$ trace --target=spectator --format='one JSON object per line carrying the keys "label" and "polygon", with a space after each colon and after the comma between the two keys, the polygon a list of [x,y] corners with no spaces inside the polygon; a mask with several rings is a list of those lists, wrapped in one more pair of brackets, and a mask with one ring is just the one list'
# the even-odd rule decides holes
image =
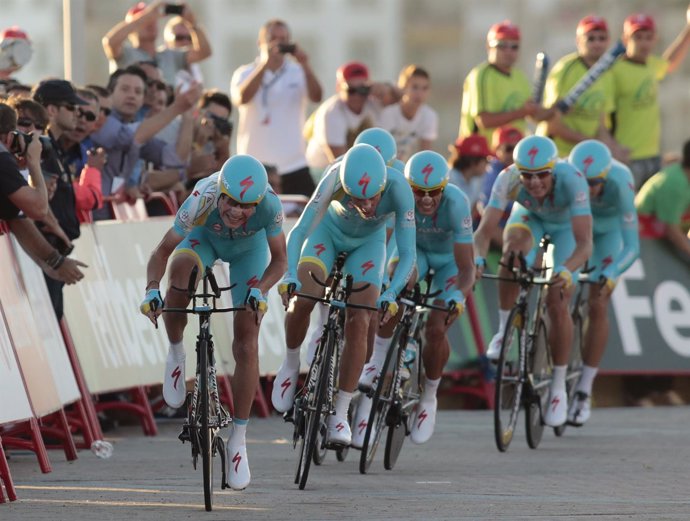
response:
{"label": "spectator", "polygon": [[305,141],[302,131],[305,121],[306,101],[317,103],[322,100],[322,88],[311,68],[307,54],[299,44],[291,41],[289,28],[283,20],[274,19],[265,23],[260,30],[258,38],[259,55],[254,62],[240,67],[233,74],[230,88],[232,101],[238,107],[239,119],[237,138],[237,153],[251,155],[264,163],[274,164],[283,178],[282,185],[285,193],[295,193],[310,196],[315,187],[305,156]]}
{"label": "spectator", "polygon": [[311,134],[307,147],[307,159],[309,166],[321,173],[324,168],[351,148],[357,136],[361,131],[378,125],[378,118],[381,108],[377,99],[370,95],[372,87],[367,66],[360,62],[352,61],[344,64],[338,68],[336,75],[336,94],[329,98],[320,105],[313,116],[313,127],[309,133]]}
{"label": "spectator", "polygon": [[690,139],[684,143],[681,162],[670,165],[651,177],[642,187],[635,199],[635,204],[639,215],[640,231],[643,236],[664,239],[670,243],[686,262],[690,263],[690,236],[685,233],[681,226],[683,215],[690,207]]}
{"label": "spectator", "polygon": [[[187,172],[187,188],[191,190],[196,182],[205,177],[220,170],[221,167],[229,157],[231,135],[233,127],[230,118],[232,110],[232,105],[228,96],[214,89],[205,91],[198,103],[200,113],[194,124],[194,137],[190,162]],[[273,167],[277,174],[277,169]]]}
{"label": "spectator", "polygon": [[[180,16],[174,16],[168,20],[164,28],[164,42],[167,49],[188,50],[192,47],[193,42],[192,31],[188,22]],[[203,75],[200,68],[199,63],[192,63],[188,65],[188,70],[196,82],[203,83]]]}
{"label": "spectator", "polygon": [[[537,134],[550,136],[556,143],[560,157],[568,156],[575,144],[587,139],[595,138],[605,143],[618,160],[627,161],[629,151],[620,146],[613,138],[607,128],[607,120],[614,109],[614,92],[613,77],[608,70],[591,85],[566,114],[556,111],[553,117],[547,121],[540,123]],[[601,17],[589,15],[581,19],[576,29],[576,42],[577,52],[569,54],[559,60],[549,73],[544,94],[544,105],[552,106],[560,99],[565,97],[572,87],[578,82],[606,51],[610,43],[609,32],[606,20]]]}
{"label": "spectator", "polygon": [[91,90],[98,96],[99,108],[99,112],[98,117],[94,125],[93,132],[97,131],[102,127],[112,110],[112,101],[110,97],[111,95],[110,91],[106,88],[98,85],[90,84],[84,88]]}
{"label": "spectator", "polygon": [[[114,194],[123,195],[132,202],[141,196],[138,183],[128,183],[139,158],[167,168],[177,168],[181,170],[184,167],[174,148],[153,137],[176,116],[190,109],[199,97],[199,87],[195,86],[184,94],[178,94],[172,104],[156,115],[137,122],[136,117],[143,104],[146,88],[146,75],[139,67],[131,66],[126,69],[117,71],[110,76],[109,88],[112,92],[112,112],[100,129],[91,135],[95,144],[104,148],[109,158],[102,173],[103,196]],[[107,208],[94,213],[95,219],[106,219],[111,216]]]}
{"label": "spectator", "polygon": [[[190,50],[166,49],[156,50],[156,40],[158,36],[158,22],[161,17],[169,13],[167,6],[177,4],[167,4],[157,0],[148,5],[139,2],[128,10],[125,20],[115,25],[103,38],[102,42],[105,53],[110,62],[111,73],[118,69],[122,69],[141,61],[154,61],[162,71],[164,81],[170,85],[175,85],[177,75],[179,71],[186,71],[189,65],[203,60],[211,56],[211,48],[204,31],[197,23],[195,15],[187,4],[179,4],[183,9],[181,15],[191,28],[192,44]],[[129,38],[130,44],[126,43]]]}
{"label": "spectator", "polygon": [[[32,140],[27,147],[22,136],[14,137],[13,132],[17,126],[17,111],[5,104],[0,102],[0,179],[0,220],[7,220],[12,231],[23,248],[47,274],[68,284],[74,283],[84,277],[78,266],[86,266],[78,261],[64,257],[43,237],[36,227],[32,219],[46,219],[49,207],[46,188],[40,165],[41,146],[40,139]],[[29,186],[19,170],[15,157],[10,149],[25,157],[31,180],[33,186]],[[23,211],[24,217],[18,216]]]}
{"label": "spectator", "polygon": [[454,144],[448,147],[451,153],[448,162],[451,169],[449,173],[449,182],[461,189],[469,199],[470,207],[474,223],[478,222],[477,204],[481,188],[482,178],[486,170],[488,158],[490,152],[486,139],[481,135],[472,135],[462,138],[458,138]]}
{"label": "spectator", "polygon": [[408,65],[401,71],[398,81],[398,88],[403,92],[400,102],[384,107],[381,113],[379,125],[390,132],[395,138],[397,146],[397,158],[404,162],[413,154],[418,151],[431,149],[434,141],[438,138],[438,114],[426,104],[430,90],[430,78],[428,72],[424,69],[415,65]]}
{"label": "spectator", "polygon": [[517,61],[521,38],[519,28],[508,20],[492,25],[487,36],[487,44],[488,60],[472,69],[464,81],[463,88],[459,136],[464,137],[477,133],[483,136],[488,142],[494,129],[498,127],[510,124],[525,132],[526,128],[525,117],[530,117],[537,121],[548,119],[553,114],[553,110],[547,110],[531,99],[532,91],[530,81],[522,71],[513,67]]}
{"label": "spectator", "polygon": [[[489,164],[482,180],[482,184],[477,205],[477,210],[481,218],[488,203],[489,202],[493,185],[499,173],[513,163],[513,150],[517,144],[524,136],[517,128],[509,126],[504,126],[496,129],[493,134],[492,139],[492,147],[494,157],[489,160]],[[512,208],[512,201],[505,208],[504,215],[491,238],[491,245],[500,249],[502,246],[502,233]]]}
{"label": "spectator", "polygon": [[630,150],[630,167],[638,190],[644,182],[661,168],[660,149],[661,124],[659,103],[657,94],[659,82],[669,73],[676,71],[690,48],[690,6],[686,12],[686,25],[660,58],[651,52],[657,40],[656,26],[653,18],[645,14],[632,14],[625,19],[622,38],[626,48],[625,55],[615,63],[611,70],[614,82],[615,109],[613,135],[619,143]]}
{"label": "spectator", "polygon": [[30,41],[26,32],[16,26],[12,26],[3,30],[0,36],[0,79],[5,80],[10,79],[12,75],[20,69],[30,61],[33,50]]}

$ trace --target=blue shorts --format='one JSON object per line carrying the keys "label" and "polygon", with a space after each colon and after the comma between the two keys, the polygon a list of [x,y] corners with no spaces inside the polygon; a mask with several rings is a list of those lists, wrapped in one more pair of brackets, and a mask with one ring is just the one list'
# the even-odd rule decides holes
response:
{"label": "blue shorts", "polygon": [[[417,282],[422,281],[430,269],[434,269],[430,292],[433,293],[440,290],[440,294],[433,298],[440,300],[452,299],[456,301],[460,300],[459,288],[457,286],[458,269],[454,254],[450,253],[428,252],[417,248],[416,253]],[[390,264],[397,263],[399,258],[397,248],[394,247],[390,257]]]}
{"label": "blue shorts", "polygon": [[593,239],[593,254],[589,261],[589,266],[595,269],[589,273],[590,280],[596,280],[602,275],[602,271],[607,268],[610,264],[614,262],[617,257],[623,249],[623,238],[620,229],[615,229],[604,233],[595,233]]}
{"label": "blue shorts", "polygon": [[352,274],[354,282],[367,283],[380,288],[382,283],[386,256],[385,242],[386,238],[385,227],[380,228],[370,235],[365,237],[352,237],[344,235],[339,229],[329,223],[327,219],[323,219],[310,235],[302,249],[299,264],[306,263],[316,264],[321,268],[324,280],[329,274],[338,253],[345,251],[348,255],[344,267],[344,274]]}
{"label": "blue shorts", "polygon": [[529,231],[532,237],[532,248],[527,256],[527,260],[529,264],[533,263],[539,247],[539,243],[545,232],[550,235],[554,250],[554,268],[562,265],[572,254],[575,248],[575,241],[570,221],[563,223],[550,223],[544,221],[521,205],[516,203],[514,204],[506,226],[506,231],[512,227],[517,227]]}
{"label": "blue shorts", "polygon": [[223,238],[217,236],[204,227],[195,227],[176,248],[172,255],[183,253],[190,254],[195,257],[198,265],[202,272],[205,268],[213,265],[217,259],[230,263],[229,278],[231,285],[236,284],[231,291],[233,306],[241,306],[245,302],[249,289],[256,286],[262,277],[270,258],[267,238],[263,230],[251,236],[239,239]]}

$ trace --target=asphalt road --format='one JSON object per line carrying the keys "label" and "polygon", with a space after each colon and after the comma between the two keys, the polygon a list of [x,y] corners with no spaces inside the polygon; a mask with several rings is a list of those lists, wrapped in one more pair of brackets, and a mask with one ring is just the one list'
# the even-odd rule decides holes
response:
{"label": "asphalt road", "polygon": [[214,512],[204,512],[201,472],[192,470],[188,445],[182,445],[176,438],[179,428],[178,420],[161,423],[158,437],[144,437],[137,427],[118,428],[107,437],[116,447],[110,460],[100,460],[88,451],[81,451],[79,459],[69,464],[58,450],[50,453],[54,472],[42,475],[31,453],[12,451],[10,465],[20,500],[0,506],[0,521],[69,520],[247,519],[252,520],[279,519],[354,519],[364,521],[376,519],[435,520],[494,519],[690,520],[689,478],[690,454],[688,439],[690,407],[661,407],[657,408],[595,409],[591,422],[582,429],[569,428],[562,439],[547,431],[538,450],[528,449],[521,427],[507,453],[500,454],[494,446],[491,411],[440,411],[435,436],[425,446],[413,446],[408,439],[394,471],[383,469],[381,450],[368,475],[358,474],[358,452],[351,450],[346,462],[338,463],[331,452],[321,467],[312,467],[307,489],[301,492],[293,482],[297,454],[288,442],[292,429],[279,418],[252,419],[249,426],[248,451],[253,477],[249,488],[242,492],[216,490]]}

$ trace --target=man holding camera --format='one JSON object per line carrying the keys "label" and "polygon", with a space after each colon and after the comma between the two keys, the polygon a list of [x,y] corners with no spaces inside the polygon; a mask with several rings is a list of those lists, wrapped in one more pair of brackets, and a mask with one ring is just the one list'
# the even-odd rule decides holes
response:
{"label": "man holding camera", "polygon": [[305,140],[302,134],[307,100],[317,103],[321,101],[322,89],[309,64],[308,56],[298,44],[290,42],[290,30],[283,20],[273,19],[265,23],[259,31],[258,44],[260,53],[255,61],[237,69],[232,76],[230,89],[232,102],[239,108],[239,122],[237,136],[237,154],[250,154],[265,164],[276,165],[281,178],[284,193],[310,196],[315,188],[305,157]]}

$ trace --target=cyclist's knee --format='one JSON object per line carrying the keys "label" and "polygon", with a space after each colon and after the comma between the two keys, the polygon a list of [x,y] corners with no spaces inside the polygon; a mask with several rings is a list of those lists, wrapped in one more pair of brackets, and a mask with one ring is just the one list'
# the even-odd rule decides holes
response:
{"label": "cyclist's knee", "polygon": [[258,342],[254,335],[238,335],[233,341],[232,349],[234,358],[236,363],[244,363],[253,362],[258,359]]}
{"label": "cyclist's knee", "polygon": [[307,298],[297,297],[291,305],[289,312],[290,315],[295,316],[306,316],[310,315],[314,307],[316,302]]}
{"label": "cyclist's knee", "polygon": [[347,313],[346,322],[346,326],[351,327],[361,328],[362,331],[368,331],[368,325],[369,325],[372,312],[369,310],[363,309],[349,308]]}

